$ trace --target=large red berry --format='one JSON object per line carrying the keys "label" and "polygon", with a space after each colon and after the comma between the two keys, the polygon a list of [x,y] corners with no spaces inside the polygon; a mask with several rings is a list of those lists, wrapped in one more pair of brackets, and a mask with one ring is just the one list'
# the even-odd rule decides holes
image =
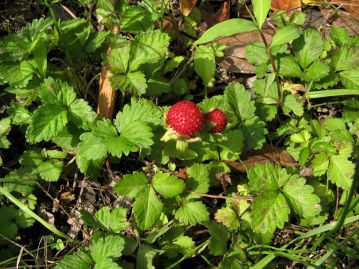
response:
{"label": "large red berry", "polygon": [[206,115],[206,118],[211,122],[213,127],[212,128],[210,131],[213,133],[219,133],[223,131],[226,127],[227,123],[227,120],[225,112],[217,108],[215,109]]}
{"label": "large red berry", "polygon": [[167,113],[166,121],[169,126],[177,132],[180,136],[189,137],[194,135],[200,131],[203,127],[205,118],[204,115],[196,104],[190,101],[180,101],[171,106]]}

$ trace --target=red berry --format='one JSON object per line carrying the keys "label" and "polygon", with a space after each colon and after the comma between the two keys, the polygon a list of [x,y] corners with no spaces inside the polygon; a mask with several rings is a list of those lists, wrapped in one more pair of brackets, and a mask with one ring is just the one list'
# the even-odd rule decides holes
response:
{"label": "red berry", "polygon": [[196,104],[190,101],[180,101],[171,106],[167,113],[166,121],[169,126],[173,129],[180,135],[186,137],[190,137],[194,135],[200,131],[203,127],[205,118],[204,115]]}
{"label": "red berry", "polygon": [[227,123],[227,120],[225,112],[217,108],[210,112],[211,113],[206,114],[207,119],[214,125],[211,126],[213,126],[211,130],[209,130],[213,133],[219,133],[223,131],[226,127]]}

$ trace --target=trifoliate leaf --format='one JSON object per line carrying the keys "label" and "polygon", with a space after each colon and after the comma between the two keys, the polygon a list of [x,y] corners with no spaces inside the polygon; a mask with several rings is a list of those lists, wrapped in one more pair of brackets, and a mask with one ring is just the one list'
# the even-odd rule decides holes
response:
{"label": "trifoliate leaf", "polygon": [[130,71],[138,70],[139,67],[144,64],[155,63],[167,57],[170,38],[167,33],[164,33],[160,30],[152,30],[154,31],[149,31],[138,34],[134,40],[131,45],[131,50],[132,54],[130,66]]}
{"label": "trifoliate leaf", "polygon": [[[188,190],[203,193],[207,193],[209,189],[209,185],[210,181],[209,172],[206,165],[204,164],[197,163],[186,169],[186,170],[188,176],[187,185]],[[198,197],[198,195],[194,194],[190,194],[187,198]]]}
{"label": "trifoliate leaf", "polygon": [[320,213],[321,209],[320,203],[320,199],[317,195],[313,194],[314,189],[311,185],[306,185],[306,180],[298,175],[294,175],[284,184],[283,191],[284,195],[289,203],[291,209],[292,209],[299,215],[303,218],[308,218],[316,216]]}
{"label": "trifoliate leaf", "polygon": [[39,142],[43,140],[48,141],[53,137],[60,133],[66,125],[68,121],[68,113],[65,107],[59,104],[53,104],[45,105],[40,106],[35,110],[33,114],[31,123],[27,130],[26,136],[28,140],[32,143]]}
{"label": "trifoliate leaf", "polygon": [[354,163],[343,157],[339,155],[335,155],[330,158],[330,161],[328,169],[328,179],[334,183],[339,187],[341,187],[346,190],[348,190],[351,186],[353,179],[354,171],[355,167]]}
{"label": "trifoliate leaf", "polygon": [[68,269],[72,268],[85,269],[91,269],[93,265],[93,262],[90,256],[86,253],[82,251],[78,251],[74,253],[63,256],[65,257],[53,268],[56,269]]}
{"label": "trifoliate leaf", "polygon": [[209,82],[214,78],[214,76],[216,68],[215,57],[213,49],[209,46],[201,45],[196,50],[194,54],[194,67],[195,71],[199,76],[202,80],[205,88],[208,87]]}
{"label": "trifoliate leaf", "polygon": [[357,68],[354,68],[340,72],[339,75],[346,88],[353,89],[358,88],[359,86],[359,67],[355,67]]}
{"label": "trifoliate leaf", "polygon": [[318,31],[313,28],[308,28],[298,39],[293,42],[293,47],[296,54],[296,58],[297,58],[300,65],[303,69],[308,67],[311,63],[319,58],[322,52],[323,48],[323,40],[322,36]]}
{"label": "trifoliate leaf", "polygon": [[140,244],[137,252],[136,259],[136,269],[156,269],[153,265],[153,259],[154,259],[156,255],[160,254],[164,251],[156,249],[155,249],[150,246],[151,245],[146,245]]}
{"label": "trifoliate leaf", "polygon": [[116,233],[118,233],[125,229],[129,226],[129,224],[126,217],[127,211],[127,210],[128,209],[119,207],[111,210],[108,206],[105,206],[98,210],[95,214],[96,219],[102,227],[107,229]]}
{"label": "trifoliate leaf", "polygon": [[91,106],[88,105],[87,101],[86,101],[82,99],[77,99],[70,105],[69,109],[70,115],[74,122],[78,125],[85,129],[89,129],[90,125],[94,122],[97,117],[97,115],[94,111]]}
{"label": "trifoliate leaf", "polygon": [[210,253],[211,254],[215,256],[219,256],[225,254],[227,251],[227,242],[229,238],[229,234],[228,229],[224,226],[218,223],[214,222],[208,222],[204,224],[209,228],[209,230],[211,235],[209,245],[208,245]]}
{"label": "trifoliate leaf", "polygon": [[351,69],[357,67],[359,63],[359,46],[349,46],[351,47],[345,46],[339,47],[332,57],[332,61],[331,62],[333,66],[335,71],[341,71]]}
{"label": "trifoliate leaf", "polygon": [[81,141],[78,145],[77,150],[77,154],[84,158],[88,160],[95,160],[104,159],[107,155],[107,148],[104,139],[96,136],[91,133],[85,133],[80,136]]}
{"label": "trifoliate leaf", "polygon": [[288,221],[289,217],[290,210],[285,198],[280,192],[276,191],[268,191],[261,196],[255,198],[252,206],[252,210],[251,215],[252,221],[251,225],[253,229],[256,233],[265,234],[274,232],[276,228],[283,228],[285,222]]}
{"label": "trifoliate leaf", "polygon": [[293,24],[291,24],[289,25],[278,29],[274,36],[273,35],[272,41],[270,46],[272,47],[284,44],[289,43],[298,38],[300,35],[299,27]]}
{"label": "trifoliate leaf", "polygon": [[157,197],[153,187],[150,186],[137,195],[135,202],[133,205],[133,211],[138,227],[143,230],[151,228],[160,216],[163,208],[163,204],[159,198]]}
{"label": "trifoliate leaf", "polygon": [[156,191],[161,194],[164,198],[169,198],[174,197],[178,195],[184,191],[185,185],[184,181],[167,173],[159,172],[157,172],[155,176],[154,176],[152,180],[152,184]]}
{"label": "trifoliate leaf", "polygon": [[136,197],[149,186],[149,182],[148,179],[144,173],[135,171],[133,174],[126,174],[123,178],[122,180],[117,181],[116,185],[114,187],[114,191],[120,195],[126,195],[134,198]]}
{"label": "trifoliate leaf", "polygon": [[202,222],[210,220],[209,219],[209,213],[206,207],[203,203],[199,201],[195,202],[188,202],[184,200],[183,203],[180,208],[177,209],[175,213],[175,218],[179,221],[184,224],[188,224],[195,225]]}
{"label": "trifoliate leaf", "polygon": [[121,256],[122,251],[124,248],[125,242],[124,240],[121,236],[117,235],[107,234],[100,237],[95,240],[94,241],[89,248],[91,255],[92,258],[96,263],[101,261],[102,259],[107,258],[116,258]]}
{"label": "trifoliate leaf", "polygon": [[78,154],[77,153],[76,159],[76,163],[80,171],[92,179],[96,179],[99,174],[100,173],[103,166],[104,160],[105,159],[101,159],[91,160],[87,159]]}
{"label": "trifoliate leaf", "polygon": [[301,77],[302,73],[302,71],[295,58],[291,55],[287,55],[283,57],[281,57],[279,58],[279,62],[278,71],[280,76],[291,77]]}
{"label": "trifoliate leaf", "polygon": [[56,181],[58,180],[60,176],[64,165],[63,161],[54,159],[50,159],[43,162],[37,167],[37,171],[42,179],[46,180],[47,181]]}
{"label": "trifoliate leaf", "polygon": [[259,194],[268,192],[269,191],[276,191],[280,189],[288,179],[289,177],[285,169],[282,169],[280,166],[269,163],[268,164],[260,165],[259,164],[248,170],[247,175],[248,175],[249,183],[248,183],[252,191]]}
{"label": "trifoliate leaf", "polygon": [[229,229],[232,230],[236,230],[240,227],[240,223],[239,218],[236,212],[232,209],[228,207],[224,207],[222,208],[217,210],[215,217],[216,221],[220,222],[221,223]]}
{"label": "trifoliate leaf", "polygon": [[327,76],[314,83],[313,86],[314,89],[327,89],[334,86],[338,83],[340,79],[338,74],[329,73]]}
{"label": "trifoliate leaf", "polygon": [[260,149],[266,141],[265,136],[268,132],[266,128],[265,127],[265,123],[258,118],[257,116],[256,116],[252,118],[248,120],[247,120],[241,128],[243,132],[244,136],[244,140],[247,144],[247,147],[255,149]]}
{"label": "trifoliate leaf", "polygon": [[119,132],[120,132],[129,124],[134,121],[138,121],[138,120],[154,125],[159,125],[162,120],[162,113],[156,105],[152,102],[146,99],[137,100],[133,98],[131,100],[131,104],[126,104],[123,109],[123,111],[118,113],[114,122]]}
{"label": "trifoliate leaf", "polygon": [[226,87],[225,92],[225,96],[226,100],[228,103],[232,108],[237,116],[238,117],[243,121],[253,118],[255,115],[255,108],[254,101],[251,100],[251,96],[250,92],[246,91],[243,85],[242,85],[238,83],[231,83]]}
{"label": "trifoliate leaf", "polygon": [[256,42],[247,44],[245,47],[245,58],[251,63],[257,65],[263,64],[268,62],[269,58],[264,44],[262,41],[258,41]]}
{"label": "trifoliate leaf", "polygon": [[292,112],[297,116],[302,116],[304,112],[303,105],[296,99],[294,95],[290,94],[286,94],[288,95],[285,95],[284,100],[282,106],[283,113],[288,116],[290,112]]}
{"label": "trifoliate leaf", "polygon": [[306,81],[318,81],[323,78],[327,76],[330,70],[328,65],[318,60],[312,63],[302,75],[302,79],[303,79]]}

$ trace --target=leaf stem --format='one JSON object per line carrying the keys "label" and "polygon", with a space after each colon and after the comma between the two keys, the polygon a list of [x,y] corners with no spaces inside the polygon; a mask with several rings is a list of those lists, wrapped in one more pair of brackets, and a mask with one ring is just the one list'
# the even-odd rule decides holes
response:
{"label": "leaf stem", "polygon": [[202,193],[194,191],[187,191],[188,193],[198,195],[204,197],[206,197],[216,199],[230,199],[241,200],[245,200],[252,201],[253,199],[253,197],[251,196],[233,196],[215,195]]}

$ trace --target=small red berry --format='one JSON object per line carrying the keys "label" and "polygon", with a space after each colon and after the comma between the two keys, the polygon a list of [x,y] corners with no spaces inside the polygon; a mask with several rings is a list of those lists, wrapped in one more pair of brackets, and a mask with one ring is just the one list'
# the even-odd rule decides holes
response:
{"label": "small red berry", "polygon": [[180,101],[171,106],[167,113],[166,120],[167,124],[180,135],[186,137],[190,137],[194,135],[199,132],[203,128],[205,117],[202,112],[196,104],[190,101]]}
{"label": "small red berry", "polygon": [[219,133],[223,131],[226,127],[227,123],[227,120],[225,112],[217,108],[210,112],[211,113],[206,114],[206,118],[211,122],[213,127],[212,128],[210,131],[213,133]]}

